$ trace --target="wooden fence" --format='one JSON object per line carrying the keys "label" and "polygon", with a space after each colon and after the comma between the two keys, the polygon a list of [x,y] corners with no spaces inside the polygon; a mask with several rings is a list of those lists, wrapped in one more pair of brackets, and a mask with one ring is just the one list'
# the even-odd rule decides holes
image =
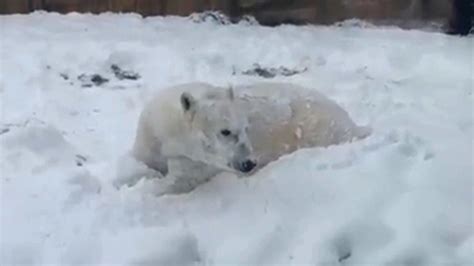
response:
{"label": "wooden fence", "polygon": [[0,13],[6,14],[13,13],[27,13],[36,10],[40,10],[53,11],[62,13],[75,12],[86,12],[99,13],[108,11],[115,12],[134,12],[139,13],[145,16],[158,15],[188,15],[193,12],[203,11],[208,9],[227,10],[230,8],[226,5],[233,1],[205,0],[1,0],[0,7]]}
{"label": "wooden fence", "polygon": [[0,0],[0,14],[27,13],[37,10],[53,11],[62,13],[75,12],[86,12],[99,13],[107,11],[116,12],[136,12],[145,16],[160,15],[180,15],[185,16],[195,12],[199,12],[207,10],[219,10],[232,17],[238,17],[244,14],[254,15],[260,23],[267,25],[275,25],[283,23],[293,23],[297,24],[308,23],[326,24],[350,18],[359,18],[374,21],[414,21],[429,22],[436,21],[452,27],[457,27],[459,23],[464,23],[464,27],[471,27],[465,23],[472,23],[471,13],[472,7],[469,0]]}

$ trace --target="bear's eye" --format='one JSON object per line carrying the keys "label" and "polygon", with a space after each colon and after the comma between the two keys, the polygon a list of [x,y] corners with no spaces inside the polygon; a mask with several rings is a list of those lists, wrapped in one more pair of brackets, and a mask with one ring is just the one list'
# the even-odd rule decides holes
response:
{"label": "bear's eye", "polygon": [[220,131],[220,134],[227,137],[227,136],[231,135],[231,131],[227,129],[224,129]]}

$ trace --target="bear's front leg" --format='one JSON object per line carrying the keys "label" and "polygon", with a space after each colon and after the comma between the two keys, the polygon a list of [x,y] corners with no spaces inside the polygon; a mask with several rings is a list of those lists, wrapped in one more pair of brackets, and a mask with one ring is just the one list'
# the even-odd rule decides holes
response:
{"label": "bear's front leg", "polygon": [[206,164],[201,162],[194,161],[188,158],[184,157],[177,157],[168,160],[168,173],[167,178],[173,178],[174,182],[170,185],[169,190],[170,193],[186,193],[191,191],[201,184],[202,184],[208,181],[213,177],[218,174],[221,170],[215,167]]}
{"label": "bear's front leg", "polygon": [[150,168],[145,164],[143,162],[139,161],[132,156],[126,154],[118,159],[117,163],[116,174],[113,180],[112,179],[112,183],[117,189],[125,185],[130,187],[133,186],[142,179],[163,179],[164,175],[160,171]]}

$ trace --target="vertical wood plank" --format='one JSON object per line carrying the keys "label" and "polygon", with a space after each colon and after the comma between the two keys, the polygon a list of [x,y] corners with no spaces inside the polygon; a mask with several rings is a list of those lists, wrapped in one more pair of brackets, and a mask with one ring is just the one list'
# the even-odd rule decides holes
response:
{"label": "vertical wood plank", "polygon": [[30,12],[28,0],[0,0],[0,14],[24,13],[26,13]]}

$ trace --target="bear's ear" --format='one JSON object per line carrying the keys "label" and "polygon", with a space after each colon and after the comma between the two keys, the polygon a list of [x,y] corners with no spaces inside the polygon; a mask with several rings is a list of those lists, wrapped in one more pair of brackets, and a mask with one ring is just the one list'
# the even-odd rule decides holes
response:
{"label": "bear's ear", "polygon": [[232,101],[234,100],[234,91],[232,86],[229,86],[228,90],[227,88],[227,94],[228,98]]}
{"label": "bear's ear", "polygon": [[185,112],[187,112],[194,109],[196,105],[196,101],[192,95],[187,92],[183,92],[180,98],[180,100],[181,104],[184,111]]}

